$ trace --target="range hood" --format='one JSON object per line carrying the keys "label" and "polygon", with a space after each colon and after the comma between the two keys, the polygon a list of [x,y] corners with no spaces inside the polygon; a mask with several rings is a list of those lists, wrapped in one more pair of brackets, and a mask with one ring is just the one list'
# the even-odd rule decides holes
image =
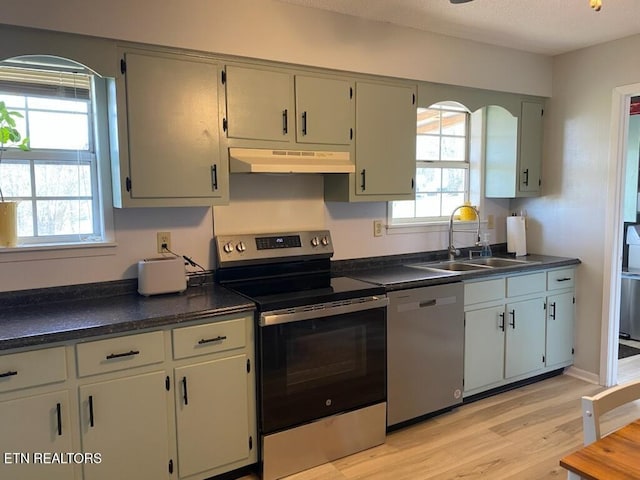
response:
{"label": "range hood", "polygon": [[355,173],[355,167],[350,157],[350,153],[346,151],[339,152],[325,151],[311,151],[271,149],[237,148],[231,147],[229,151],[230,173]]}

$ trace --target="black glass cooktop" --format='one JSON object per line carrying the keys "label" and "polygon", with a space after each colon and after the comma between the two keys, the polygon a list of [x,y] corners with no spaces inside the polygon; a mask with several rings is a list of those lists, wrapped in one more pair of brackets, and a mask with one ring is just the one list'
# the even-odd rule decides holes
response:
{"label": "black glass cooktop", "polygon": [[346,277],[332,277],[325,275],[308,275],[301,276],[272,279],[233,285],[228,287],[252,299],[261,311],[267,311],[343,300],[374,295],[384,295],[385,287]]}

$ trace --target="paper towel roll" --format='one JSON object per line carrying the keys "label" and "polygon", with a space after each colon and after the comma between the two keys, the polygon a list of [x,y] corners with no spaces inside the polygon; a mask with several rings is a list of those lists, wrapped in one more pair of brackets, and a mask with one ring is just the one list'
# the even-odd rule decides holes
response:
{"label": "paper towel roll", "polygon": [[510,253],[514,253],[518,256],[523,256],[527,254],[526,241],[526,228],[525,217],[521,216],[509,216],[507,219],[507,251]]}

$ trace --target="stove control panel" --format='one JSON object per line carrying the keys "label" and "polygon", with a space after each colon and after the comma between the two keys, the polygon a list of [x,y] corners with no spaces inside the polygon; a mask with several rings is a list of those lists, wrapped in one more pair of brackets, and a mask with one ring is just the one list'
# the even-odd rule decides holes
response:
{"label": "stove control panel", "polygon": [[255,234],[222,235],[215,238],[219,266],[233,266],[237,264],[243,264],[277,262],[289,261],[308,258],[330,258],[334,252],[329,230],[313,231]]}

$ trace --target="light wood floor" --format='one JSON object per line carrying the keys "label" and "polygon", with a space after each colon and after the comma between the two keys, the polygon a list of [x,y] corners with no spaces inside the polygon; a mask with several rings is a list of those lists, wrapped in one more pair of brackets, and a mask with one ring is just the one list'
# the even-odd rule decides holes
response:
{"label": "light wood floor", "polygon": [[[389,434],[385,444],[288,477],[287,480],[425,480],[476,479],[499,480],[503,479],[526,480],[566,479],[566,471],[558,465],[559,458],[582,446],[580,396],[598,393],[603,388],[566,375],[561,375],[541,382],[461,406],[450,412]],[[640,401],[610,415],[603,427],[603,432],[615,428],[640,417]],[[256,480],[258,476],[248,475],[241,480]],[[625,371],[625,365],[621,362],[620,373]]]}

